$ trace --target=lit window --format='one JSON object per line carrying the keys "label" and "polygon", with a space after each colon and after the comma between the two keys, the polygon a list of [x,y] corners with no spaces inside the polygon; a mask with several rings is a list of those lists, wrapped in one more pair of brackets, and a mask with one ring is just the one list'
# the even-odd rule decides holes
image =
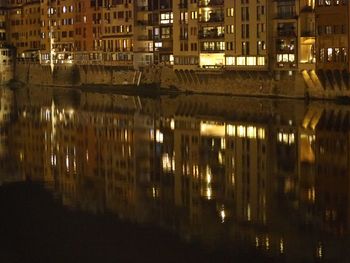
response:
{"label": "lit window", "polygon": [[240,137],[246,137],[246,128],[243,126],[238,126],[237,129],[237,136]]}
{"label": "lit window", "polygon": [[237,65],[246,65],[246,57],[237,57]]}
{"label": "lit window", "polygon": [[235,57],[226,57],[226,65],[235,65]]}
{"label": "lit window", "polygon": [[229,17],[233,17],[234,15],[234,8],[227,8],[227,16]]}
{"label": "lit window", "polygon": [[247,128],[247,136],[248,138],[252,138],[252,139],[256,138],[256,127],[250,126],[248,127]]}
{"label": "lit window", "polygon": [[247,57],[247,65],[252,66],[256,65],[256,57]]}
{"label": "lit window", "polygon": [[262,66],[266,65],[265,64],[265,58],[263,57],[258,57],[257,60],[257,65]]}
{"label": "lit window", "polygon": [[227,135],[231,136],[235,136],[235,126],[233,125],[228,124],[227,127]]}
{"label": "lit window", "polygon": [[261,128],[259,128],[258,131],[258,138],[264,140],[265,138],[265,129]]}
{"label": "lit window", "polygon": [[196,11],[192,11],[194,12],[191,12],[191,19],[195,20],[196,18],[197,20],[198,13]]}

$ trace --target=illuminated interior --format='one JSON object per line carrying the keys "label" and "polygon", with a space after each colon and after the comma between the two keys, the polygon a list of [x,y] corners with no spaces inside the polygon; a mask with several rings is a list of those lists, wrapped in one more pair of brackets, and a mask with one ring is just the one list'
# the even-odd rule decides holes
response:
{"label": "illuminated interior", "polygon": [[306,134],[302,134],[300,138],[301,141],[300,158],[302,162],[314,163],[315,161],[315,154],[313,150],[311,145],[314,139],[312,136],[307,136]]}
{"label": "illuminated interior", "polygon": [[212,53],[214,54],[208,53],[201,53],[200,56],[200,65],[201,67],[210,66],[223,66],[225,63],[225,58],[224,53]]}
{"label": "illuminated interior", "polygon": [[225,136],[225,124],[211,123],[202,122],[200,127],[201,135],[204,136],[223,137]]}
{"label": "illuminated interior", "polygon": [[315,38],[313,37],[301,37],[300,42],[301,40],[300,51],[300,62],[303,63],[314,63],[316,62],[315,53]]}

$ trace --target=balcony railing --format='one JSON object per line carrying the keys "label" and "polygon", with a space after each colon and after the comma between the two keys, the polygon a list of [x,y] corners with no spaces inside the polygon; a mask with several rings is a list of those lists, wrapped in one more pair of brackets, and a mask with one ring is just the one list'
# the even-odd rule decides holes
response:
{"label": "balcony railing", "polygon": [[136,38],[140,41],[152,41],[155,39],[151,36],[145,35],[141,35]]}
{"label": "balcony railing", "polygon": [[137,9],[137,11],[142,12],[146,12],[150,11],[148,7],[149,6],[138,6]]}
{"label": "balcony railing", "polygon": [[211,32],[209,33],[200,33],[199,35],[199,39],[218,39],[223,38],[226,36],[223,33],[219,34],[220,33],[215,33]]}
{"label": "balcony railing", "polygon": [[276,14],[276,19],[293,19],[297,18],[297,16],[296,12],[281,12]]}
{"label": "balcony railing", "polygon": [[211,7],[220,6],[224,5],[224,1],[222,0],[201,0],[203,1],[199,1],[198,4],[199,7]]}
{"label": "balcony railing", "polygon": [[278,30],[277,32],[277,36],[280,37],[296,37],[297,35],[295,31],[293,30]]}
{"label": "balcony railing", "polygon": [[207,21],[204,17],[200,17],[199,20],[200,23],[219,23],[224,22],[224,14],[222,13],[212,13],[211,12],[210,17]]}
{"label": "balcony railing", "polygon": [[301,33],[301,37],[315,37],[316,36],[315,31],[302,31]]}
{"label": "balcony railing", "polygon": [[137,20],[137,25],[142,26],[147,26],[152,25],[152,21],[146,20]]}

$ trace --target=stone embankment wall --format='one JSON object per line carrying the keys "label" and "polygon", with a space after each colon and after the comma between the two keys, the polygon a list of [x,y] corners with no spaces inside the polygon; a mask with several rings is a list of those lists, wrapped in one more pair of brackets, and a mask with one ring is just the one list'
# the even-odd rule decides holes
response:
{"label": "stone embankment wall", "polygon": [[295,74],[291,76],[281,76],[279,80],[275,80],[273,75],[266,71],[203,71],[173,70],[170,68],[162,68],[162,78],[161,87],[176,87],[184,91],[191,91],[201,93],[214,93],[240,95],[263,96],[272,96],[274,95],[290,97],[304,97],[306,90],[305,82],[300,74]]}
{"label": "stone embankment wall", "polygon": [[122,70],[115,67],[95,65],[91,66],[85,65],[80,66],[67,64],[55,66],[52,72],[50,65],[43,65],[32,63],[18,63],[16,66],[15,75],[15,79],[24,83],[35,85],[45,85],[66,86],[70,86],[86,84],[97,85],[113,85],[134,84],[138,77],[139,73],[132,70]]}
{"label": "stone embankment wall", "polygon": [[145,68],[139,71],[112,66],[92,65],[79,65],[67,64],[55,66],[52,73],[50,65],[42,65],[31,63],[17,63],[15,73],[15,79],[22,82],[37,85],[73,86],[76,85],[133,85],[154,84],[159,85],[164,88],[200,93],[227,94],[236,95],[265,96],[297,97],[332,98],[339,96],[350,96],[349,79],[348,75],[314,73],[314,71],[293,72],[290,76],[287,71],[281,73],[278,77],[266,71],[217,71],[213,70],[209,71],[174,70],[170,67],[158,67],[154,66]]}

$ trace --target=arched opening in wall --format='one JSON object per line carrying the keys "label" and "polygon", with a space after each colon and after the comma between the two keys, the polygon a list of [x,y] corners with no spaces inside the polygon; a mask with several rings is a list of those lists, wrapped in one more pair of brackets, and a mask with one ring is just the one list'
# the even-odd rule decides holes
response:
{"label": "arched opening in wall", "polygon": [[334,70],[333,73],[334,78],[336,83],[339,88],[339,89],[343,89],[342,81],[342,77],[340,71],[338,70]]}
{"label": "arched opening in wall", "polygon": [[318,69],[320,70],[317,70],[317,75],[321,83],[325,90],[327,87],[327,83],[325,74],[323,70],[322,69]]}
{"label": "arched opening in wall", "polygon": [[350,85],[349,82],[349,72],[347,70],[343,70],[341,74],[342,74],[342,78],[346,88],[347,89],[349,90]]}
{"label": "arched opening in wall", "polygon": [[335,83],[332,70],[327,70],[326,72],[326,76],[327,80],[333,90],[335,87]]}

